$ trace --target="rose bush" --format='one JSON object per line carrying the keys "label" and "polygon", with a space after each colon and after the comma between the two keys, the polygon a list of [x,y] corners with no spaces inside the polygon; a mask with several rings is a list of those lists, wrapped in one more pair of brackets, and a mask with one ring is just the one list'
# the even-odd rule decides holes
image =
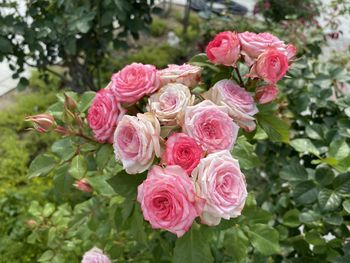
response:
{"label": "rose bush", "polygon": [[[325,251],[332,250],[329,261],[347,254],[342,244],[347,222],[348,175],[347,170],[349,148],[346,141],[336,137],[347,132],[346,120],[331,120],[327,112],[321,108],[314,122],[327,121],[328,125],[339,124],[339,131],[330,128],[328,135],[320,134],[320,129],[311,129],[302,116],[309,111],[303,107],[304,113],[293,111],[300,119],[294,122],[290,112],[285,109],[286,99],[277,105],[277,86],[290,87],[307,66],[298,64],[291,69],[295,50],[272,35],[264,34],[281,46],[273,46],[262,40],[241,40],[238,33],[225,32],[216,37],[207,49],[208,54],[198,54],[188,64],[202,68],[195,73],[196,85],[177,77],[194,75],[175,72],[170,82],[161,82],[161,71],[139,65],[140,71],[128,66],[112,77],[112,83],[106,88],[111,90],[126,112],[116,123],[113,144],[99,142],[90,128],[86,113],[95,97],[93,93],[78,95],[71,93],[49,109],[54,121],[46,131],[57,131],[65,137],[53,145],[51,153],[38,156],[31,165],[30,173],[32,177],[55,174],[54,183],[63,191],[66,184],[76,185],[87,198],[86,202],[70,207],[44,208],[45,217],[39,205],[32,208],[39,226],[55,226],[54,231],[57,218],[66,222],[61,240],[76,242],[78,259],[93,246],[101,247],[111,259],[124,261],[130,258],[148,262],[215,262],[271,260],[278,262],[292,262],[300,257],[303,261],[315,255],[322,260]],[[306,105],[300,93],[297,98],[291,96],[289,103],[297,108]],[[55,251],[61,249],[60,244],[50,239],[49,260],[55,256]],[[336,242],[329,242],[313,228],[315,223],[324,235],[330,233],[336,236]],[[259,47],[259,54],[248,54],[244,44]],[[337,143],[323,147],[322,143],[334,135]],[[298,137],[306,133],[315,139],[316,143]],[[340,175],[330,172],[324,165],[331,165]],[[69,253],[69,245],[61,247],[64,253]],[[124,244],[129,244],[128,249],[120,251]],[[285,74],[291,74],[288,80],[282,79]],[[294,130],[290,135],[288,122]],[[198,72],[202,72],[201,79],[197,80]],[[108,117],[110,112],[99,111]],[[333,149],[331,153],[326,152],[329,146]],[[123,100],[123,94],[132,99]],[[319,99],[317,106],[321,106],[323,100]],[[296,91],[291,87],[286,93]],[[317,73],[305,72],[310,76]],[[309,168],[304,170],[301,163]]]}

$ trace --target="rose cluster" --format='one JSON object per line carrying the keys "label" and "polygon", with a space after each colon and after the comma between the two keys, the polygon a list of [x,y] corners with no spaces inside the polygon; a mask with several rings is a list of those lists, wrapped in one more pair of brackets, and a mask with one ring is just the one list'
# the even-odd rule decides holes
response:
{"label": "rose cluster", "polygon": [[[269,33],[258,34],[249,32],[239,33],[226,31],[218,34],[207,46],[206,52],[209,62],[227,67],[232,71],[232,78],[220,80],[199,96],[193,89],[201,83],[202,68],[194,65],[170,65],[164,69],[158,70],[152,65],[146,65],[139,63],[132,63],[113,75],[108,86],[98,92],[89,110],[87,120],[96,140],[102,143],[113,143],[116,160],[121,162],[126,172],[132,174],[147,172],[147,179],[138,187],[137,200],[140,204],[145,220],[149,221],[153,228],[165,229],[180,237],[189,229],[196,218],[200,217],[201,223],[213,226],[219,224],[222,218],[229,219],[240,215],[247,196],[246,182],[238,162],[231,154],[240,127],[248,132],[253,131],[256,127],[254,115],[258,113],[257,103],[269,103],[277,97],[276,82],[284,76],[296,53],[295,47],[285,43]],[[249,74],[241,77],[237,63],[242,62],[249,68]],[[255,84],[254,90],[245,88],[248,82]]]}

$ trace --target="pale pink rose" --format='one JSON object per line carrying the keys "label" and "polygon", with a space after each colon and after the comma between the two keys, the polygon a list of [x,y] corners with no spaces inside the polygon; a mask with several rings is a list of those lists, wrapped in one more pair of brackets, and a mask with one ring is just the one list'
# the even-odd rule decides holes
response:
{"label": "pale pink rose", "polygon": [[203,148],[205,151],[212,152],[223,150],[231,150],[236,139],[239,127],[234,123],[228,114],[228,109],[224,106],[218,106],[209,100],[205,100],[194,106],[190,106],[186,108],[183,131],[196,140]]}
{"label": "pale pink rose", "polygon": [[55,120],[53,116],[50,114],[37,114],[39,115],[27,116],[25,119],[25,121],[31,121],[35,130],[41,133],[44,133],[49,131],[56,126]]}
{"label": "pale pink rose", "polygon": [[287,55],[286,46],[284,42],[279,39],[275,36],[269,33],[261,33],[257,34],[252,32],[246,32],[240,33],[238,35],[241,45],[242,53],[248,66],[251,66],[261,53],[262,54],[268,47],[275,47],[279,51]]}
{"label": "pale pink rose", "polygon": [[162,163],[169,165],[179,165],[190,175],[192,171],[198,164],[200,160],[204,155],[203,149],[197,144],[196,140],[183,133],[174,133],[166,140],[166,148],[163,154],[162,159]]}
{"label": "pale pink rose", "polygon": [[89,125],[93,132],[95,139],[102,143],[106,142],[113,143],[113,135],[118,122],[124,114],[125,114],[126,110],[122,108],[120,104],[112,91],[108,89],[102,89],[97,92],[88,112],[87,119]]}
{"label": "pale pink rose", "polygon": [[287,54],[288,60],[289,61],[291,61],[295,59],[297,52],[297,50],[295,46],[291,44],[288,44],[286,47]]}
{"label": "pale pink rose", "polygon": [[90,184],[84,179],[80,179],[79,181],[78,179],[74,185],[76,188],[83,192],[89,193],[92,192],[92,188]]}
{"label": "pale pink rose", "polygon": [[225,31],[220,33],[216,35],[212,41],[210,42],[206,48],[206,52],[208,59],[212,62],[216,64],[220,64],[228,66],[235,66],[238,59],[240,55],[240,42],[237,33],[229,31]]}
{"label": "pale pink rose", "polygon": [[115,94],[119,102],[135,103],[144,96],[149,95],[155,92],[159,87],[159,76],[158,78],[156,67],[152,65],[146,65],[139,63],[133,63],[126,66],[118,72],[112,75],[112,82],[111,89]]}
{"label": "pale pink rose", "polygon": [[169,126],[170,125],[175,125],[181,122],[183,117],[184,111],[188,105],[192,105],[194,101],[194,97],[191,93],[188,87],[178,83],[170,83],[163,87],[156,93],[152,95],[149,99],[149,105],[148,107],[149,111],[153,112],[162,124]]}
{"label": "pale pink rose", "polygon": [[110,259],[104,254],[102,250],[96,247],[93,247],[92,249],[86,252],[85,253],[81,262],[82,263],[111,263]]}
{"label": "pale pink rose", "polygon": [[126,172],[130,174],[134,174],[143,172],[151,166],[155,156],[159,157],[161,156],[159,139],[160,133],[160,125],[154,114],[150,113],[140,114],[140,113],[135,116],[124,115],[119,123],[114,136],[114,144],[113,144],[116,160],[121,161]]}
{"label": "pale pink rose", "polygon": [[167,68],[160,70],[158,70],[158,74],[160,79],[161,86],[163,86],[169,83],[179,83],[191,88],[195,87],[199,83],[201,76],[201,67],[195,66],[189,64],[177,65],[172,64],[167,66]]}
{"label": "pale pink rose", "polygon": [[279,80],[284,77],[289,67],[288,63],[288,59],[286,55],[280,52],[274,48],[269,48],[259,56],[256,62],[251,69],[250,74],[249,72],[249,77],[257,77],[262,79],[270,84],[275,84]]}
{"label": "pale pink rose", "polygon": [[239,216],[244,206],[247,194],[245,178],[240,169],[238,161],[233,158],[228,150],[209,154],[206,158],[201,160],[198,166],[192,171],[192,180],[194,181],[197,194],[206,201],[201,217],[202,223],[213,226],[220,224],[221,218],[228,219]]}
{"label": "pale pink rose", "polygon": [[274,85],[268,85],[264,86],[261,86],[257,88],[255,93],[255,97],[258,103],[263,104],[265,104],[270,102],[276,99],[278,92],[278,90],[276,86]]}
{"label": "pale pink rose", "polygon": [[242,88],[231,80],[225,79],[219,81],[208,91],[207,95],[210,100],[219,105],[227,107],[229,114],[238,125],[248,132],[253,131],[256,127],[255,118],[253,117],[258,111],[256,105],[252,96],[243,88]]}
{"label": "pale pink rose", "polygon": [[153,166],[151,170],[148,173],[147,178],[138,188],[137,200],[141,205],[141,207],[145,220],[149,221],[153,229],[164,229],[173,233],[180,237],[186,233],[190,228],[194,220],[202,211],[204,204],[203,200],[196,196],[193,184],[191,180],[184,170],[179,166],[167,166],[166,168],[162,168],[159,166]]}

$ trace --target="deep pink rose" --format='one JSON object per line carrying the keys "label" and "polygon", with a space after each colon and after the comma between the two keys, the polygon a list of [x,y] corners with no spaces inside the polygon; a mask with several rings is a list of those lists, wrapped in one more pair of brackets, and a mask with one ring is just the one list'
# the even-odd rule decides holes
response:
{"label": "deep pink rose", "polygon": [[278,90],[276,86],[274,85],[265,85],[267,86],[262,86],[257,88],[255,93],[255,97],[258,103],[263,104],[269,103],[270,102],[276,99],[278,92]]}
{"label": "deep pink rose", "polygon": [[81,262],[84,263],[111,263],[110,259],[104,254],[102,250],[96,247],[93,247],[92,249],[86,252],[85,253]]}
{"label": "deep pink rose", "polygon": [[192,171],[198,164],[201,158],[203,157],[204,153],[203,149],[197,144],[196,140],[183,133],[174,133],[166,140],[166,148],[163,154],[162,158],[162,162],[168,165],[179,165],[190,175]]}
{"label": "deep pink rose", "polygon": [[286,47],[285,43],[279,39],[275,36],[269,33],[261,33],[257,34],[252,32],[246,32],[240,33],[238,35],[241,44],[242,54],[244,55],[245,61],[250,67],[258,57],[261,54],[269,47],[275,47],[279,51],[287,55]]}
{"label": "deep pink rose", "polygon": [[252,77],[256,77],[261,78],[265,81],[270,84],[275,84],[279,80],[284,77],[289,67],[288,63],[288,59],[286,55],[280,52],[274,48],[269,48],[259,56],[256,62],[251,69],[249,76]]}
{"label": "deep pink rose", "polygon": [[95,97],[88,112],[87,121],[94,134],[94,137],[100,142],[106,142],[113,143],[113,135],[118,122],[125,113],[127,111],[121,107],[120,104],[114,94],[110,89],[102,89],[97,92]]}
{"label": "deep pink rose", "polygon": [[240,42],[237,33],[229,31],[218,33],[215,37],[207,46],[206,51],[207,56],[210,61],[216,64],[220,64],[228,66],[234,66],[239,58],[240,54]]}
{"label": "deep pink rose", "polygon": [[78,179],[74,185],[76,188],[83,192],[90,193],[92,192],[92,188],[90,184],[84,179],[80,179],[79,181]]}
{"label": "deep pink rose", "polygon": [[195,87],[199,83],[201,75],[201,67],[195,66],[189,64],[177,65],[171,64],[166,68],[158,71],[159,79],[160,77],[161,86],[163,86],[169,83],[179,83],[191,88]]}
{"label": "deep pink rose", "polygon": [[229,114],[238,125],[248,132],[253,131],[256,127],[255,118],[253,117],[258,111],[253,98],[246,90],[233,82],[232,80],[225,79],[219,81],[209,90],[208,94],[208,98],[218,105],[225,106],[229,109]]}
{"label": "deep pink rose", "polygon": [[133,63],[126,66],[118,72],[112,75],[112,83],[111,88],[120,102],[134,103],[144,96],[149,95],[155,92],[159,87],[159,78],[155,66],[151,65],[146,65],[139,63]]}
{"label": "deep pink rose", "polygon": [[229,151],[221,151],[209,155],[201,160],[198,166],[192,171],[192,180],[194,181],[197,194],[206,201],[201,217],[202,223],[209,225],[219,225],[221,218],[228,219],[239,216],[244,206],[247,195],[246,185],[244,176],[240,170],[239,164],[237,160],[233,159]]}
{"label": "deep pink rose", "polygon": [[234,123],[228,114],[228,109],[224,106],[218,106],[208,100],[206,100],[194,106],[187,107],[185,114],[183,130],[188,135],[196,140],[203,148],[205,151],[212,152],[223,150],[231,150],[236,139],[239,127]]}
{"label": "deep pink rose", "polygon": [[204,204],[203,200],[196,196],[194,186],[191,180],[184,170],[179,166],[167,166],[166,168],[162,168],[159,166],[153,166],[151,170],[148,173],[147,178],[138,188],[138,192],[137,199],[140,204],[145,220],[149,221],[151,225],[154,229],[164,229],[173,233],[180,237],[189,230],[194,220],[202,211]]}
{"label": "deep pink rose", "polygon": [[150,113],[140,114],[140,113],[135,116],[124,115],[119,124],[115,132],[113,145],[116,159],[122,162],[123,166],[127,173],[132,174],[140,173],[146,170],[151,166],[155,156],[160,157],[160,146],[159,142],[160,132],[160,125],[154,114]]}

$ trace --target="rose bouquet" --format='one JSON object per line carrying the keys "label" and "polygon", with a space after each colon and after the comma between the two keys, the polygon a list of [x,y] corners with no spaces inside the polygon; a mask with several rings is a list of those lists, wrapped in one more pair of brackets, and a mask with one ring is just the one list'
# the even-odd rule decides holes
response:
{"label": "rose bouquet", "polygon": [[[92,147],[80,147],[70,155],[61,157],[66,161],[71,161],[72,165],[68,172],[76,179],[75,186],[83,192],[103,191],[91,177],[95,176],[93,165],[86,165],[85,153],[91,154],[96,160],[97,169],[103,169],[107,162],[108,155],[99,155],[101,151],[95,150],[102,145],[112,144],[115,158],[127,175],[129,180],[137,182],[134,197],[140,204],[144,219],[149,222],[154,229],[164,229],[180,237],[188,231],[197,217],[200,223],[212,226],[220,224],[221,219],[228,219],[240,216],[247,197],[247,187],[245,177],[241,170],[239,162],[232,153],[238,134],[248,135],[257,131],[257,123],[270,135],[270,130],[263,121],[270,116],[262,114],[261,124],[256,118],[261,104],[269,103],[276,99],[278,93],[277,82],[284,77],[296,54],[296,50],[293,45],[285,43],[269,33],[258,34],[250,32],[239,33],[226,31],[220,33],[207,45],[206,54],[197,55],[189,63],[181,65],[170,65],[164,69],[158,69],[154,66],[134,62],[112,75],[109,85],[95,94],[82,95],[79,101],[77,95],[61,97],[62,112],[55,111],[57,105],[51,108],[51,113],[28,117],[37,131],[42,132],[53,130],[67,137],[74,137],[89,143]],[[42,175],[42,169],[36,173],[34,168],[34,175]],[[53,166],[44,172],[52,171]],[[273,136],[279,131],[274,130]]]}

